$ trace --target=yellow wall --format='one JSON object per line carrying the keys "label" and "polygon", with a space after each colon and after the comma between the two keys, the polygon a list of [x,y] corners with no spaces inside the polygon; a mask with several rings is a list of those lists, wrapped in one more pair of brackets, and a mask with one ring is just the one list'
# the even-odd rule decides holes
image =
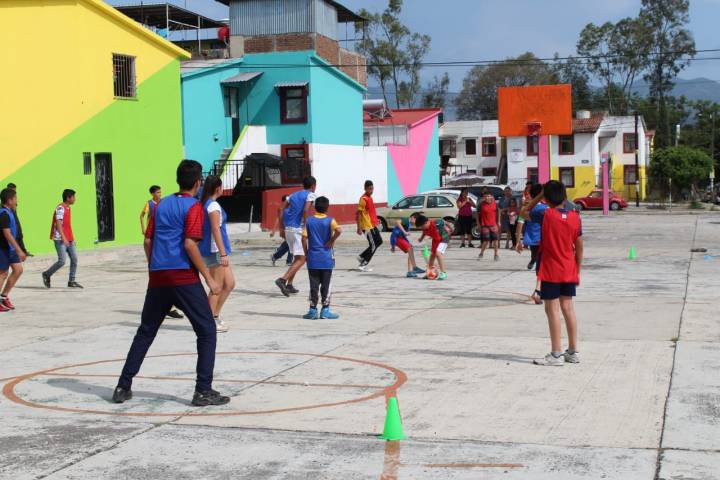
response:
{"label": "yellow wall", "polygon": [[[596,176],[594,166],[574,166],[575,174],[575,183],[573,188],[567,188],[567,195],[570,200],[587,195],[596,187]],[[559,180],[559,167],[553,166],[551,170],[551,178],[555,180]]]}
{"label": "yellow wall", "polygon": [[0,119],[0,144],[2,148],[2,160],[0,164],[0,178],[5,178],[115,101],[113,97],[113,75],[112,52],[136,56],[136,72],[138,85],[171,62],[184,55],[181,50],[157,37],[157,41],[149,38],[143,27],[118,19],[116,11],[96,0],[1,0],[0,5],[0,16],[2,23],[0,30],[0,56],[4,73],[0,77],[0,90],[3,94]]}
{"label": "yellow wall", "polygon": [[[636,200],[635,184],[625,185],[624,182],[624,166],[621,164],[613,164],[613,168],[611,174],[613,191],[619,194],[628,202]],[[647,177],[645,168],[641,165],[639,169],[640,181],[640,199],[643,200],[646,198],[647,190]]]}

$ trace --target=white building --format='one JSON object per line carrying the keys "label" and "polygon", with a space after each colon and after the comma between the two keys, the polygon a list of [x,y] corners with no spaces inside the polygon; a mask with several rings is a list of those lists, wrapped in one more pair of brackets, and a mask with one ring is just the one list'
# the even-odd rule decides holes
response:
{"label": "white building", "polygon": [[441,165],[449,175],[464,173],[474,173],[482,176],[497,177],[502,169],[501,159],[505,153],[504,148],[504,143],[499,136],[498,120],[480,120],[478,121],[453,121],[444,123],[440,128],[440,145]]}

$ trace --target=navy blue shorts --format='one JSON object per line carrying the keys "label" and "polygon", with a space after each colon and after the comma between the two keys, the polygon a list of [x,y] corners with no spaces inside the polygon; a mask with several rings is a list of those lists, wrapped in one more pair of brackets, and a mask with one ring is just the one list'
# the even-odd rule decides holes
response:
{"label": "navy blue shorts", "polygon": [[0,271],[7,271],[12,264],[16,264],[21,263],[20,259],[15,251],[10,251],[7,249],[0,248]]}
{"label": "navy blue shorts", "polygon": [[546,300],[553,300],[562,297],[572,297],[576,296],[576,284],[572,283],[561,283],[547,282],[543,281],[541,284],[541,299]]}

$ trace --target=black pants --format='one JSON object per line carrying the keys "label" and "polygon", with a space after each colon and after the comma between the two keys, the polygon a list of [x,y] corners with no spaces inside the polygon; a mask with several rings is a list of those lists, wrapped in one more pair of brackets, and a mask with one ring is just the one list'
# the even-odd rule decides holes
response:
{"label": "black pants", "polygon": [[368,248],[361,253],[360,256],[363,260],[363,264],[367,264],[370,262],[379,246],[383,243],[382,237],[377,227],[375,227],[370,230],[364,231],[369,244]]}
{"label": "black pants", "polygon": [[311,306],[315,307],[318,305],[319,293],[321,297],[323,306],[328,306],[330,303],[330,289],[332,273],[332,270],[328,269],[308,269],[310,288],[310,302]]}
{"label": "black pants", "polygon": [[538,271],[539,271],[539,246],[530,246],[531,254],[531,261],[535,263],[537,267]]}
{"label": "black pants", "polygon": [[139,371],[146,355],[166,315],[174,305],[180,308],[186,315],[192,326],[197,338],[196,344],[198,355],[196,369],[197,373],[196,386],[196,391],[206,391],[211,389],[213,378],[216,344],[216,325],[208,301],[207,295],[200,282],[189,285],[172,287],[148,288],[142,313],[141,322],[134,338],[118,383],[119,387],[129,389],[135,376]]}
{"label": "black pants", "polygon": [[517,244],[516,228],[517,224],[511,224],[509,227],[509,232],[510,238],[512,242],[512,246],[515,247]]}

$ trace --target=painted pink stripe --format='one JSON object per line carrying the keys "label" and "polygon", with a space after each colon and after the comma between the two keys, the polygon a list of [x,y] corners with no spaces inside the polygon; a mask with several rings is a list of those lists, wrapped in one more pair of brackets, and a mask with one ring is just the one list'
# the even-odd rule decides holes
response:
{"label": "painted pink stripe", "polygon": [[427,154],[433,134],[435,122],[431,119],[420,124],[408,130],[408,145],[389,145],[388,149],[403,195],[416,194],[427,158]]}

